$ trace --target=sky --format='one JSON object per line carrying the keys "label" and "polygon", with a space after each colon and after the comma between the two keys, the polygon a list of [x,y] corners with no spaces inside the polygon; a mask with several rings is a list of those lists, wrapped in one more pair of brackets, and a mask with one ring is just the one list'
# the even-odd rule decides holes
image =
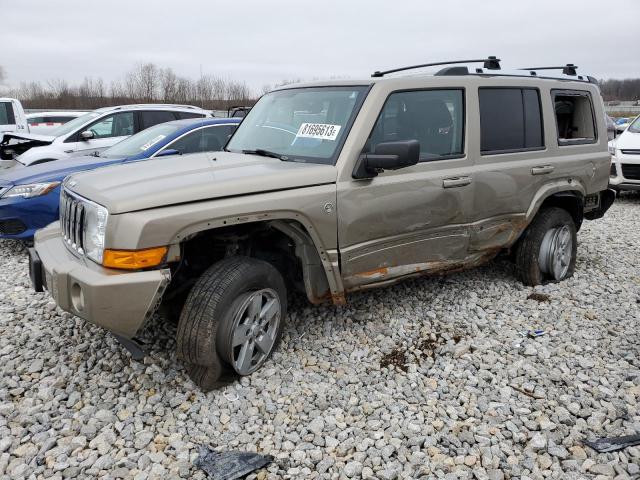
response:
{"label": "sky", "polygon": [[495,55],[503,59],[503,69],[573,63],[579,66],[579,72],[601,78],[623,78],[640,77],[639,29],[640,0],[450,0],[444,1],[422,0],[180,0],[110,0],[106,2],[67,0],[0,0],[3,21],[0,31],[0,64],[5,72],[4,86],[16,86],[23,81],[65,79],[71,83],[80,82],[84,77],[103,78],[109,83],[120,78],[140,62],[153,62],[162,67],[171,67],[180,75],[196,79],[201,72],[243,81],[255,91],[283,80],[309,80],[335,77],[362,78],[377,70],[428,62]]}

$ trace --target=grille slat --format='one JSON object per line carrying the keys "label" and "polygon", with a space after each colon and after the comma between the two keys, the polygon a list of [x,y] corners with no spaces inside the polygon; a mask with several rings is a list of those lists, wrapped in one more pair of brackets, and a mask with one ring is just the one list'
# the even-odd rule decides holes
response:
{"label": "grille slat", "polygon": [[623,176],[627,179],[634,180],[640,180],[640,164],[625,164],[621,164]]}
{"label": "grille slat", "polygon": [[84,207],[81,200],[75,198],[63,190],[61,195],[60,204],[60,223],[64,240],[68,247],[75,252],[82,254],[83,250],[84,211]]}

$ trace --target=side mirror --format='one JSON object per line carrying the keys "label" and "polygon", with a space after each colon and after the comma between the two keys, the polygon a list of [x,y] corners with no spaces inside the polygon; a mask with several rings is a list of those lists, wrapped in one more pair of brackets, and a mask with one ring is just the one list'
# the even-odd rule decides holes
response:
{"label": "side mirror", "polygon": [[173,155],[179,155],[181,154],[178,150],[174,149],[165,149],[167,150],[163,150],[156,154],[155,157],[161,157]]}
{"label": "side mirror", "polygon": [[420,152],[420,143],[416,140],[408,140],[404,141],[383,142],[376,145],[373,153],[362,153],[351,176],[355,179],[373,178],[380,172],[386,170],[394,170],[415,165],[419,162]]}
{"label": "side mirror", "polygon": [[87,131],[82,131],[80,134],[80,138],[85,141],[89,140],[94,138],[95,136],[93,132],[89,130],[85,130]]}

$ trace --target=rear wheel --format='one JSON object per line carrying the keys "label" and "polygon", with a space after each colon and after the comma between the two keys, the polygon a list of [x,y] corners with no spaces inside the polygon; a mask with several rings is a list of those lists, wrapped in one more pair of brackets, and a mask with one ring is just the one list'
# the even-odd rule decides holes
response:
{"label": "rear wheel", "polygon": [[519,242],[516,251],[516,267],[518,275],[524,284],[534,286],[548,281],[559,282],[573,275],[575,267],[577,248],[577,235],[574,220],[566,210],[556,207],[541,210],[527,228]]}
{"label": "rear wheel", "polygon": [[205,391],[212,390],[225,370],[230,370],[240,375],[250,375],[264,364],[279,342],[287,307],[285,282],[277,269],[267,262],[247,257],[230,257],[211,266],[198,280],[189,294],[180,317],[177,335],[177,354],[186,362],[189,377]]}

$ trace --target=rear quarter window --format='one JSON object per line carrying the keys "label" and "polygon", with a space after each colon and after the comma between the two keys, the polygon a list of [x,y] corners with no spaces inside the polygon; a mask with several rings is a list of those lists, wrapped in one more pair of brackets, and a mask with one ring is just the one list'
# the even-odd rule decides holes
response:
{"label": "rear quarter window", "polygon": [[561,146],[576,145],[594,143],[597,141],[597,131],[594,114],[592,101],[590,93],[586,91],[568,90],[551,90],[552,98],[554,107],[558,138],[558,144]]}

